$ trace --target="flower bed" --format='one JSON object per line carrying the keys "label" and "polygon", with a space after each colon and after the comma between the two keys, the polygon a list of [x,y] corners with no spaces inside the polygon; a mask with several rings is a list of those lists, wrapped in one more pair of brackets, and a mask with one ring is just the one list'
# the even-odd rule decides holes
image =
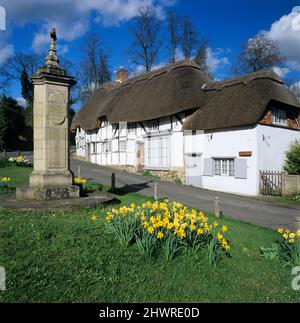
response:
{"label": "flower bed", "polygon": [[128,247],[131,243],[136,243],[138,249],[141,254],[150,258],[156,257],[157,253],[162,252],[168,260],[172,260],[180,253],[185,250],[195,253],[204,248],[208,249],[208,260],[211,265],[217,265],[223,255],[229,256],[230,244],[225,235],[228,230],[226,226],[220,227],[217,222],[210,223],[205,214],[194,209],[190,210],[186,207],[179,203],[164,200],[159,202],[147,202],[141,206],[137,206],[133,203],[128,207],[122,207],[119,209],[112,209],[106,216],[106,225],[110,232],[112,232],[123,247]]}
{"label": "flower bed", "polygon": [[278,231],[279,236],[271,248],[261,248],[261,251],[264,257],[268,259],[274,259],[278,258],[283,260],[287,265],[292,266],[300,266],[300,230],[293,232],[287,229],[280,228],[276,231]]}
{"label": "flower bed", "polygon": [[11,180],[11,178],[9,177],[3,177],[0,181],[0,191],[6,193],[8,193],[10,190],[9,184]]}
{"label": "flower bed", "polygon": [[21,155],[17,157],[13,157],[9,158],[9,162],[17,166],[24,167],[33,167],[33,163],[30,161],[26,159],[25,158],[23,155]]}

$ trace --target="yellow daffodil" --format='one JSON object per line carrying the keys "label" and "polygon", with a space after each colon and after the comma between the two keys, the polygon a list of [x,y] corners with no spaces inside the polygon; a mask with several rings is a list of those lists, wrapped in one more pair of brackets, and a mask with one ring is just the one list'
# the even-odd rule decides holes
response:
{"label": "yellow daffodil", "polygon": [[153,226],[150,226],[150,228],[149,226],[147,230],[149,234],[153,234],[154,230]]}
{"label": "yellow daffodil", "polygon": [[283,228],[278,228],[278,230],[277,230],[279,234],[283,234],[284,230]]}
{"label": "yellow daffodil", "polygon": [[223,225],[221,229],[222,232],[225,233],[228,231],[228,227],[225,225]]}
{"label": "yellow daffodil", "polygon": [[97,216],[96,215],[92,215],[91,220],[95,222],[96,220],[97,222]]}
{"label": "yellow daffodil", "polygon": [[157,235],[158,240],[159,239],[162,239],[164,237],[164,233],[160,231],[159,231]]}

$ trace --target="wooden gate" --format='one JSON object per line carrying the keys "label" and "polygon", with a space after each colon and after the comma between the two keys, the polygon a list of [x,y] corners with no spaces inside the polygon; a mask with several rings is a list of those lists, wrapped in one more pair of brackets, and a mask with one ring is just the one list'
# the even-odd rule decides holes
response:
{"label": "wooden gate", "polygon": [[282,196],[283,179],[282,172],[266,171],[260,171],[260,194],[270,196]]}

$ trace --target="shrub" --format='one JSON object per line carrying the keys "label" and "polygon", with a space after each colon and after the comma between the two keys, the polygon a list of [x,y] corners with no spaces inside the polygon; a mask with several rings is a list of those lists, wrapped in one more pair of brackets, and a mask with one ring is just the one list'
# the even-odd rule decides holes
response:
{"label": "shrub", "polygon": [[292,266],[300,266],[300,230],[293,232],[287,229],[279,228],[278,230],[279,236],[272,248],[261,248],[261,251],[264,257],[268,259],[274,259],[279,258],[283,260],[287,265]]}
{"label": "shrub", "polygon": [[183,184],[181,179],[178,177],[176,177],[174,181],[174,183],[178,185],[182,185]]}
{"label": "shrub", "polygon": [[296,141],[290,145],[289,149],[286,153],[286,158],[283,169],[291,175],[300,175],[300,141]]}
{"label": "shrub", "polygon": [[145,170],[147,171],[144,171],[142,175],[148,177],[155,178],[156,179],[160,179],[160,177],[156,175],[155,175],[151,172],[149,170]]}
{"label": "shrub", "polygon": [[134,239],[141,254],[152,258],[157,251],[161,250],[164,254],[167,260],[172,260],[184,249],[195,253],[207,246],[209,251],[209,263],[215,265],[219,262],[223,254],[229,255],[230,246],[229,241],[223,236],[228,230],[226,226],[220,227],[218,223],[209,224],[208,218],[203,213],[193,209],[191,211],[180,203],[165,201],[147,202],[141,206],[136,206],[133,204],[129,207],[122,207],[108,212],[106,218],[108,228],[116,237],[122,246],[128,246]]}

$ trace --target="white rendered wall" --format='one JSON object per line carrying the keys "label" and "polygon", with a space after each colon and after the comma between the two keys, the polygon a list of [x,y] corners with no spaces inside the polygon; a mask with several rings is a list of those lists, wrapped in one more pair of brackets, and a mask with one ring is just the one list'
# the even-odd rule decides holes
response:
{"label": "white rendered wall", "polygon": [[298,131],[276,127],[261,125],[257,125],[257,134],[258,156],[258,166],[259,170],[272,171],[282,171],[285,158],[285,153],[288,149],[291,143],[296,140],[300,140],[300,131]]}
{"label": "white rendered wall", "polygon": [[[221,132],[216,132],[206,133],[201,136],[203,136],[204,152],[203,150],[202,160],[206,158],[242,158],[247,160],[247,179],[240,179],[228,176],[202,176],[202,182],[203,188],[214,190],[240,194],[253,195],[257,195],[259,190],[258,185],[257,151],[256,128],[247,128],[249,129],[235,130],[225,130]],[[239,151],[252,151],[252,157],[239,157]]]}

